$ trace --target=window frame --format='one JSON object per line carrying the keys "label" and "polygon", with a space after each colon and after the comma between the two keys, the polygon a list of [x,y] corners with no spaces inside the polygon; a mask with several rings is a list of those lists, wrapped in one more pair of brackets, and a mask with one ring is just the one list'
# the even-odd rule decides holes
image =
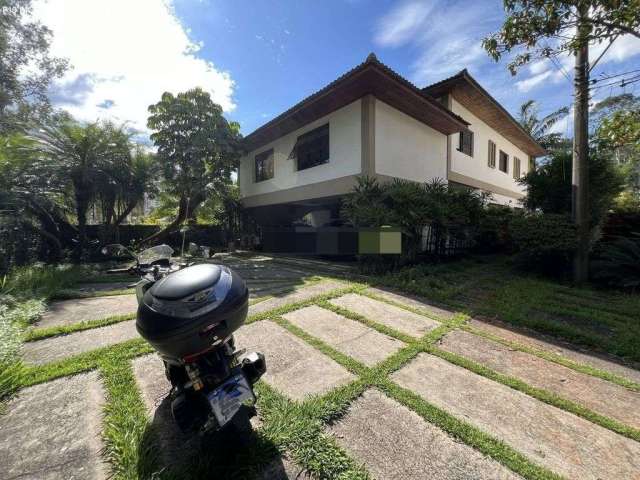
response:
{"label": "window frame", "polygon": [[[296,171],[301,171],[305,170],[329,163],[330,161],[330,132],[329,123],[317,127],[302,134],[297,137],[294,148],[296,160]],[[304,145],[313,141],[320,143],[321,138],[324,143],[325,135],[320,135],[321,131],[323,131],[326,130],[326,145],[316,146],[316,150],[326,149],[326,152],[321,151],[322,155],[319,155],[323,158],[317,163],[300,168],[300,156],[299,149]]]}
{"label": "window frame", "polygon": [[[509,173],[509,155],[505,152],[503,150],[499,150],[498,159],[498,170],[504,173],[507,174]],[[502,167],[502,155],[504,155],[505,163],[504,161],[505,168],[503,171]]]}
{"label": "window frame", "polygon": [[497,148],[496,143],[489,139],[488,142],[488,166],[493,169],[497,168],[496,167]]}
{"label": "window frame", "polygon": [[517,180],[521,177],[521,159],[518,157],[514,156],[513,159],[514,164],[513,165],[513,177],[516,181]]}
{"label": "window frame", "polygon": [[[474,155],[474,132],[469,129],[459,131],[459,138],[457,150],[462,153],[471,157],[475,156]],[[465,143],[464,139],[468,134],[469,142]],[[468,144],[469,151],[466,151],[465,147],[467,146]]]}
{"label": "window frame", "polygon": [[[275,177],[275,159],[274,150],[275,149],[271,148],[259,153],[254,156],[254,183],[260,183],[266,181]],[[263,178],[259,178],[258,173],[258,162],[270,158],[272,165],[271,171],[271,175]],[[264,171],[264,166],[261,170]],[[264,158],[258,158],[262,156]]]}

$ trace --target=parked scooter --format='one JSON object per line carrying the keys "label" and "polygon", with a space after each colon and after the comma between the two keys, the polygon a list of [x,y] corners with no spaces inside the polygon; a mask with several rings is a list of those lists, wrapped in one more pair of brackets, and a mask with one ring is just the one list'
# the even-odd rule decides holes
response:
{"label": "parked scooter", "polygon": [[109,273],[128,273],[142,276],[136,286],[138,308],[136,326],[139,334],[156,349],[163,361],[167,378],[171,384],[171,408],[174,419],[181,430],[201,433],[217,431],[232,425],[241,430],[250,429],[249,418],[255,414],[255,397],[253,386],[266,371],[265,357],[259,352],[246,353],[236,349],[233,334],[245,321],[248,310],[248,290],[244,281],[236,272],[226,266],[210,264],[189,265],[172,262],[171,257],[173,250],[167,245],[152,247],[137,255],[118,243],[103,248],[103,254],[121,254],[127,252],[135,258],[136,264],[130,268],[110,270]]}

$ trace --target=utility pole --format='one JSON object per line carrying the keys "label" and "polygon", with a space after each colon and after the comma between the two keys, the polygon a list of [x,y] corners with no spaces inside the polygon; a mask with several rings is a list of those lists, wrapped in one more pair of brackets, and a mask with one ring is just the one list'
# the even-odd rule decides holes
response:
{"label": "utility pole", "polygon": [[579,2],[577,9],[578,22],[577,29],[578,40],[579,44],[575,56],[574,99],[574,129],[572,175],[572,219],[577,228],[578,246],[574,259],[574,283],[581,284],[588,280],[588,268],[590,239],[588,195],[588,111],[589,89],[589,37],[590,31],[588,2]]}

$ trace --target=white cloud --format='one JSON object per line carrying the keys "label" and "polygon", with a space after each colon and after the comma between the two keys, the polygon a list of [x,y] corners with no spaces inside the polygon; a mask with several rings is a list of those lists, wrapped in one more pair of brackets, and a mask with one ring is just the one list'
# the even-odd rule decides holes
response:
{"label": "white cloud", "polygon": [[[515,83],[517,87],[521,92],[526,92],[544,84],[543,81],[548,80],[554,83],[561,81],[566,80],[565,74],[571,79],[573,75],[574,67],[574,56],[571,54],[566,54],[558,57],[555,66],[551,60],[541,60],[530,64],[527,69],[530,76]],[[602,69],[602,66],[625,62],[630,58],[640,54],[640,39],[631,35],[625,35],[616,39],[600,60],[592,73],[592,79],[596,76],[597,71]],[[590,46],[589,53],[590,59],[592,63],[604,52],[608,44],[608,41],[600,43],[595,43]]]}
{"label": "white cloud", "polygon": [[[190,39],[188,32],[175,15],[171,4],[160,0],[45,0],[35,5],[34,16],[51,29],[54,35],[51,50],[54,55],[68,58],[73,67],[58,86],[58,95],[54,94],[59,104],[79,119],[92,121],[101,118],[111,118],[117,121],[126,121],[139,130],[146,130],[147,107],[159,100],[163,92],[168,91],[175,93],[199,86],[211,93],[213,99],[229,112],[235,108],[232,98],[234,83],[229,73],[219,70],[210,62],[197,55],[202,44]],[[83,90],[74,96],[74,84],[83,84]],[[65,98],[64,91],[70,94]]]}
{"label": "white cloud", "polygon": [[421,51],[412,67],[411,79],[417,83],[426,83],[440,80],[464,68],[472,68],[482,61],[488,61],[488,57],[481,45],[482,38],[491,30],[494,19],[491,14],[487,14],[486,7],[477,1],[464,6],[458,3],[441,0],[434,0],[426,2],[407,1],[394,8],[381,18],[377,25],[374,40],[377,44],[386,47],[395,47],[409,44]]}
{"label": "white cloud", "polygon": [[409,2],[398,6],[380,19],[374,41],[381,46],[390,46],[394,47],[402,45],[413,39],[416,33],[423,27],[423,23],[429,14],[433,6],[432,4],[421,2]]}
{"label": "white cloud", "polygon": [[539,85],[553,75],[553,73],[550,69],[538,74],[528,78],[524,80],[516,81],[515,85],[520,92],[527,92]]}

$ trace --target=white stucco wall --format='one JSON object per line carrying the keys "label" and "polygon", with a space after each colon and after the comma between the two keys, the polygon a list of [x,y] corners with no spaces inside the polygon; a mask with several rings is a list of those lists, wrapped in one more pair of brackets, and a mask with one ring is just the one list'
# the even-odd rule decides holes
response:
{"label": "white stucco wall", "polygon": [[429,181],[434,178],[446,179],[447,136],[418,121],[381,101],[376,99],[375,115],[375,165],[376,173],[421,182]]}
{"label": "white stucco wall", "polygon": [[[241,196],[244,197],[272,192],[315,183],[360,173],[361,169],[361,101],[358,100],[251,152],[240,160],[239,179]],[[296,171],[296,161],[288,158],[295,144],[297,137],[329,122],[329,135],[330,155],[329,162],[324,164],[300,171]],[[272,148],[274,152],[274,178],[256,183],[254,177],[254,156]]]}
{"label": "white stucco wall", "polygon": [[[471,157],[457,150],[459,143],[459,134],[451,135],[451,171],[509,190],[516,193],[525,194],[525,189],[519,185],[513,177],[514,157],[519,157],[521,166],[521,175],[527,174],[529,167],[529,156],[514,145],[493,129],[479,119],[472,113],[452,97],[452,111],[472,124],[468,127],[474,134],[474,153]],[[496,145],[496,167],[492,168],[488,166],[488,140],[492,140]],[[509,166],[507,174],[499,170],[499,153],[500,149],[509,155]],[[506,203],[504,195],[493,195],[498,200],[502,200],[498,203]]]}

